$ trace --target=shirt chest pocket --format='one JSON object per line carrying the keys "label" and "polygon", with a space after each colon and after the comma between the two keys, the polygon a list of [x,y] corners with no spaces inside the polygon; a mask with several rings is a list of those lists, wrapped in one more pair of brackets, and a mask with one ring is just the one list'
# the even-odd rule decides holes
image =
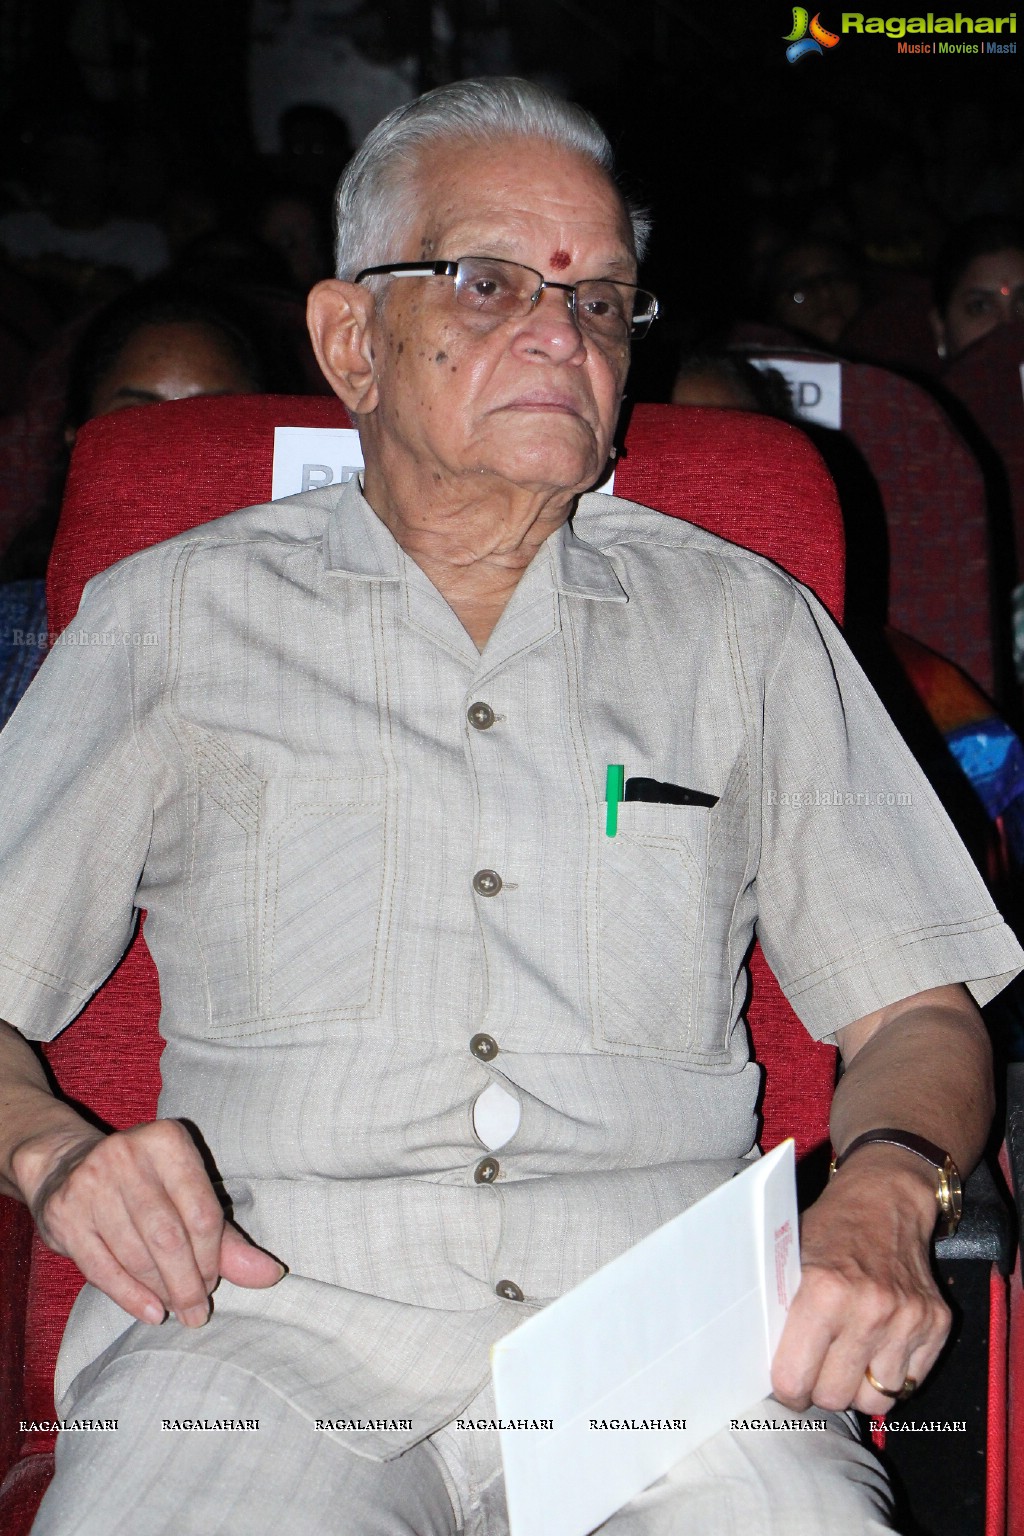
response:
{"label": "shirt chest pocket", "polygon": [[384,776],[368,776],[277,779],[264,786],[259,851],[256,973],[260,1016],[300,1020],[318,1015],[368,1016],[380,1011],[394,876],[392,841],[394,817]]}
{"label": "shirt chest pocket", "polygon": [[691,1060],[704,1054],[712,1042],[702,1040],[696,1025],[697,977],[705,910],[710,809],[636,801],[620,804],[617,835],[601,838],[598,855],[597,939],[597,1045],[618,1052]]}

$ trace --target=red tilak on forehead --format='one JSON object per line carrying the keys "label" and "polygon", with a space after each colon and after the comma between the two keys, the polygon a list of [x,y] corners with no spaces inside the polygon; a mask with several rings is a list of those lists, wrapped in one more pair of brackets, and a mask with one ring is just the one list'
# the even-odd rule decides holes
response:
{"label": "red tilak on forehead", "polygon": [[569,253],[561,249],[552,253],[549,259],[549,264],[552,269],[560,271],[565,269],[571,264],[571,257]]}

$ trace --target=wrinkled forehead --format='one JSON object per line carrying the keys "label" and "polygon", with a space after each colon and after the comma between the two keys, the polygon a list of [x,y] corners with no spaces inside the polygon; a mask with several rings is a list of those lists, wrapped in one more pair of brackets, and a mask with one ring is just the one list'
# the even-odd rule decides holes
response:
{"label": "wrinkled forehead", "polygon": [[580,263],[636,272],[632,225],[622,196],[610,175],[584,155],[543,138],[514,136],[501,139],[443,141],[420,154],[411,180],[412,208],[406,234],[409,259],[485,253],[531,256],[546,269],[563,270]]}

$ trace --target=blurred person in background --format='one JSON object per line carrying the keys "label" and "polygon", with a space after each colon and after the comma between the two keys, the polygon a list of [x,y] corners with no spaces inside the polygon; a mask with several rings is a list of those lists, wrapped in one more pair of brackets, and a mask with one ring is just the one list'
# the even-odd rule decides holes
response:
{"label": "blurred person in background", "polygon": [[774,368],[761,369],[737,352],[724,350],[686,351],[679,362],[670,400],[674,404],[750,411],[789,420],[793,417],[791,398],[784,377]]}
{"label": "blurred person in background", "polygon": [[1024,320],[1024,228],[1014,220],[997,216],[974,219],[952,230],[939,252],[933,276],[933,305],[931,320],[937,351],[943,361],[952,361],[971,344],[1000,326]]}
{"label": "blurred person in background", "polygon": [[864,303],[864,291],[859,259],[851,248],[830,240],[813,238],[794,240],[780,250],[770,265],[766,278],[766,318],[818,345],[833,350]]}
{"label": "blurred person in background", "polygon": [[233,298],[196,288],[159,282],[131,291],[99,312],[82,334],[71,363],[65,415],[64,439],[66,450],[57,464],[40,513],[15,539],[0,559],[0,725],[6,722],[41,663],[48,645],[44,583],[46,563],[55,533],[69,457],[79,428],[92,418],[144,405],[199,396],[291,390],[296,374],[261,332],[260,322]]}
{"label": "blurred person in background", "polygon": [[257,212],[256,233],[264,245],[278,254],[286,265],[290,281],[296,292],[306,295],[312,286],[332,274],[332,259],[329,221],[323,216],[319,201],[302,191],[282,188],[270,192],[263,200]]}

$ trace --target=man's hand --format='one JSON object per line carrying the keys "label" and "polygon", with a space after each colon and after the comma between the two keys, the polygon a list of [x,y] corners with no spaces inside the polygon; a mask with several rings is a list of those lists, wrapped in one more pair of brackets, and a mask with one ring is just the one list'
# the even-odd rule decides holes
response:
{"label": "man's hand", "polygon": [[874,1391],[865,1376],[869,1368],[877,1381],[896,1393],[908,1377],[920,1384],[934,1363],[950,1329],[950,1314],[936,1287],[930,1268],[930,1245],[937,1214],[934,1175],[922,1160],[899,1148],[873,1146],[857,1150],[801,1222],[802,1277],[772,1367],[773,1394],[789,1407],[855,1408],[878,1417],[892,1409],[894,1399]]}
{"label": "man's hand", "polygon": [[[930,1253],[938,1215],[935,1170],[923,1159],[903,1147],[875,1143],[856,1148],[801,1223],[802,1280],[777,1351],[772,1374],[774,1395],[790,1407],[855,1408],[877,1417],[892,1408],[894,1399],[871,1388],[865,1373],[896,1394],[908,1377],[920,1383],[934,1364],[950,1327],[950,1316],[931,1275]],[[846,1069],[835,1092],[831,1120],[833,1146],[841,1153],[868,1130],[889,1126],[912,1132],[949,1151],[964,1177],[977,1161],[991,1120],[993,1103],[989,1043],[980,1015],[963,987],[943,986],[907,998],[854,1022],[836,1034]]]}
{"label": "man's hand", "polygon": [[269,1287],[286,1272],[276,1260],[251,1244],[226,1220],[197,1149],[184,1126],[174,1120],[163,1120],[107,1135],[83,1125],[30,1138],[17,1149],[12,1162],[19,1190],[32,1212],[44,1240],[52,1249],[71,1258],[90,1282],[138,1320],[160,1324],[169,1310],[186,1326],[200,1326],[210,1317],[210,1296],[222,1276],[238,1286]]}

